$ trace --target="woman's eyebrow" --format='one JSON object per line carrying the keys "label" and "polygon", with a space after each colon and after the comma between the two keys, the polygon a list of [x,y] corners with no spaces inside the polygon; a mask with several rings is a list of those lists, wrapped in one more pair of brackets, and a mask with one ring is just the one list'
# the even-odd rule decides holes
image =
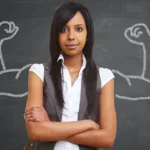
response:
{"label": "woman's eyebrow", "polygon": [[84,26],[84,24],[77,24],[74,26]]}

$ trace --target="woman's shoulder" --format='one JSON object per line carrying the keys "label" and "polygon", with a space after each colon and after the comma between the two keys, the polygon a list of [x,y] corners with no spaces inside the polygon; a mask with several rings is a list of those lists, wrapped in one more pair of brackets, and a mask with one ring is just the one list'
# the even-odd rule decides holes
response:
{"label": "woman's shoulder", "polygon": [[29,69],[29,71],[31,71],[37,74],[41,79],[43,82],[44,76],[44,67],[42,63],[34,63],[34,65],[33,63]]}
{"label": "woman's shoulder", "polygon": [[101,67],[99,67],[99,73],[101,81],[101,88],[113,78],[115,78],[115,77],[112,71],[110,70],[112,69]]}
{"label": "woman's shoulder", "polygon": [[44,67],[43,64],[44,63],[33,63],[30,68],[31,69],[42,69]]}
{"label": "woman's shoulder", "polygon": [[114,75],[111,69],[102,67],[99,67],[99,70],[100,74],[108,76],[113,75]]}
{"label": "woman's shoulder", "polygon": [[32,64],[29,70],[30,71],[37,71],[37,72],[45,70],[44,69],[44,67],[42,63],[36,63]]}

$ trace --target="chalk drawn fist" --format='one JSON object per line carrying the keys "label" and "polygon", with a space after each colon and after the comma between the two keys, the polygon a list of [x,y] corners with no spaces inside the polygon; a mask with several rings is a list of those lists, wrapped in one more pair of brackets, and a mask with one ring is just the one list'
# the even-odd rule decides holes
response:
{"label": "chalk drawn fist", "polygon": [[146,40],[149,35],[150,37],[150,31],[146,24],[142,23],[137,23],[139,24],[135,24],[132,26],[127,28],[124,33],[125,38],[130,42],[134,44],[141,45],[145,45],[145,42],[143,37],[141,37],[142,35],[146,36]]}
{"label": "chalk drawn fist", "polygon": [[[0,32],[1,32],[3,36],[1,37],[0,38],[1,38],[0,41],[0,42],[4,42],[5,40],[9,40],[13,38],[17,33],[19,30],[18,26],[15,25],[14,22],[2,21],[4,22],[0,22]],[[3,34],[2,32],[3,30]]]}

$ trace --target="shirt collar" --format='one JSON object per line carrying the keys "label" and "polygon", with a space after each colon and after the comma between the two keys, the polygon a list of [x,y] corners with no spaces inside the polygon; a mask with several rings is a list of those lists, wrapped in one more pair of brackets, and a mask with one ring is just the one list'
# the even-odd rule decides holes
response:
{"label": "shirt collar", "polygon": [[[82,57],[83,55],[83,62],[81,68],[79,72],[79,74],[82,74],[82,71],[85,69],[86,65],[86,59],[83,53]],[[60,60],[62,60],[62,63],[63,67],[67,68],[66,67],[64,64],[64,57],[62,53],[60,53],[59,58],[58,56],[57,62]]]}

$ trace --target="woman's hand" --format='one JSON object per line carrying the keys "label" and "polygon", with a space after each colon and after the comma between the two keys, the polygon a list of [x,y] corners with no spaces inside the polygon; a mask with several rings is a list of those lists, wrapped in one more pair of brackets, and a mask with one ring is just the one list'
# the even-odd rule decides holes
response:
{"label": "woman's hand", "polygon": [[[50,121],[50,120],[46,111],[43,107],[35,106],[37,107],[32,107],[26,110],[24,114],[24,119],[28,120],[29,121],[41,122],[42,121]],[[97,123],[91,120],[86,120],[89,125],[91,129],[92,130],[99,129],[100,127]]]}
{"label": "woman's hand", "polygon": [[93,130],[97,130],[101,128],[100,127],[99,124],[98,124],[92,120],[88,120],[90,125],[91,125],[91,129]]}
{"label": "woman's hand", "polygon": [[41,105],[41,107],[37,106],[36,107],[32,107],[26,110],[24,114],[24,119],[28,121],[33,121],[37,122],[46,121],[50,121],[50,120],[46,111]]}
{"label": "woman's hand", "polygon": [[[46,111],[43,107],[42,107],[36,106],[38,107],[32,107],[26,110],[24,114],[24,119],[26,119],[28,121],[40,122],[45,121],[50,121],[50,120]],[[92,130],[96,130],[100,128],[100,126],[95,122],[91,120],[86,120],[89,125],[91,129]]]}

